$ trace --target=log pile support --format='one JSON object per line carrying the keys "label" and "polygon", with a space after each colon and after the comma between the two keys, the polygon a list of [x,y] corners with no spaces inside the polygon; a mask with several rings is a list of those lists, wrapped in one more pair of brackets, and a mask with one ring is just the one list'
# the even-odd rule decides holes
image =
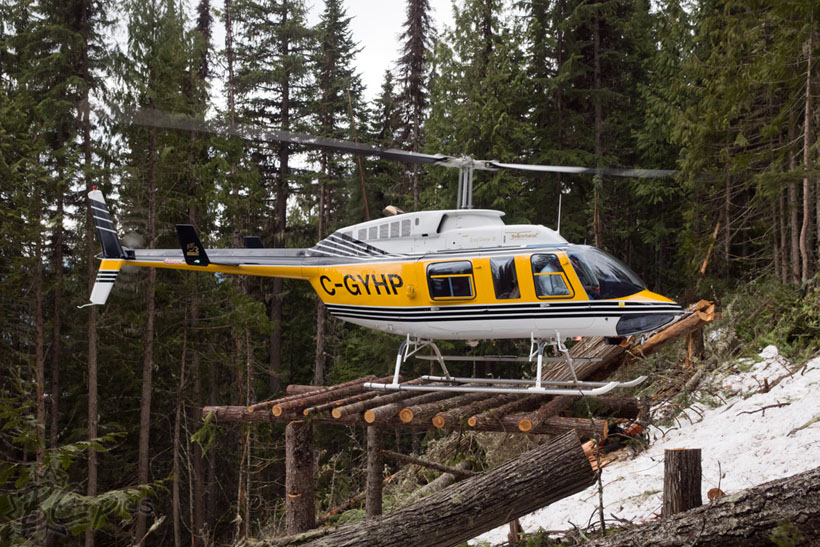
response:
{"label": "log pile support", "polygon": [[379,430],[377,426],[370,425],[366,428],[367,434],[367,448],[366,493],[365,499],[366,513],[366,518],[371,519],[382,514],[382,505],[383,483],[382,475],[383,469],[383,457],[381,453]]}
{"label": "log pile support", "polygon": [[313,442],[313,425],[303,422],[292,422],[286,425],[286,475],[285,479],[286,497],[285,503],[286,529],[286,534],[297,534],[312,529],[315,525],[315,512]]}

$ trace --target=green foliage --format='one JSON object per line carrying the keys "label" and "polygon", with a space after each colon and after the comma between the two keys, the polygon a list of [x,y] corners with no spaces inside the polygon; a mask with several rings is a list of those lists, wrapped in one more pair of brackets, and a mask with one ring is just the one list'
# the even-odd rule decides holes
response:
{"label": "green foliage", "polygon": [[[19,545],[42,545],[46,535],[76,536],[87,530],[98,530],[110,523],[120,526],[131,520],[136,510],[151,510],[142,500],[155,491],[156,485],[144,485],[107,491],[91,498],[76,492],[71,480],[72,468],[78,460],[82,461],[88,451],[104,452],[122,438],[121,434],[109,434],[94,440],[69,443],[52,448],[44,448],[31,399],[27,396],[31,388],[18,374],[14,374],[0,395],[0,443],[17,455],[0,461],[0,543]],[[41,454],[39,459],[30,457],[36,453]]]}

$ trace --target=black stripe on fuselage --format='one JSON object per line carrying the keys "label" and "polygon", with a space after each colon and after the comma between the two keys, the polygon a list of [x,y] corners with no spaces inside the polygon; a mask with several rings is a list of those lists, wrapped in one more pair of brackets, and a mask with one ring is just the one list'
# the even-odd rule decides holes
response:
{"label": "black stripe on fuselage", "polygon": [[681,313],[681,308],[674,304],[664,304],[636,305],[629,303],[623,307],[615,303],[572,303],[564,304],[552,303],[545,308],[539,303],[511,305],[465,306],[450,306],[434,309],[430,307],[416,308],[396,308],[336,305],[328,304],[327,309],[336,317],[402,322],[486,320],[487,319],[536,319],[616,317],[639,315],[676,314]]}

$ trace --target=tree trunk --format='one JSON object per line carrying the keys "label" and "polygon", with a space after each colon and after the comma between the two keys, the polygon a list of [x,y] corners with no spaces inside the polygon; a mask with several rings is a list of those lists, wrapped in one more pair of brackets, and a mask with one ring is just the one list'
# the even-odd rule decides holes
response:
{"label": "tree trunk", "polygon": [[[149,483],[151,413],[153,352],[155,309],[156,268],[149,268],[146,286],[146,321],[144,335],[144,345],[142,375],[142,386],[140,404],[140,425],[138,447],[138,460],[137,481],[139,485]],[[148,154],[149,160],[147,181],[148,209],[147,235],[150,248],[154,248],[156,240],[156,131],[151,129]],[[139,545],[143,545],[143,541],[146,531],[146,521],[147,515],[140,510],[136,517],[135,540]]]}
{"label": "tree trunk", "polygon": [[667,517],[702,505],[701,488],[701,449],[667,449],[664,453],[664,483],[662,515]]}
{"label": "tree trunk", "polygon": [[[594,17],[593,30],[593,79],[594,93],[593,97],[594,115],[594,141],[597,167],[601,166],[603,152],[602,147],[602,126],[603,122],[601,95],[600,34],[600,19],[597,12]],[[596,175],[593,180],[594,187],[593,192],[593,236],[594,246],[601,247],[601,235],[603,230],[601,217],[600,188],[602,182],[600,176]]]}
{"label": "tree trunk", "polygon": [[175,547],[180,547],[182,543],[181,536],[182,529],[181,518],[182,513],[181,508],[180,481],[181,468],[180,461],[181,427],[181,423],[183,412],[183,400],[186,362],[187,358],[188,310],[186,309],[184,314],[179,382],[176,397],[176,405],[173,435],[172,477],[172,515],[174,543]]}
{"label": "tree trunk", "polygon": [[660,547],[682,546],[719,547],[727,545],[741,545],[747,547],[775,545],[811,545],[813,538],[820,537],[820,467],[790,477],[769,482],[734,494],[718,498],[706,505],[623,532],[589,544],[598,547],[649,545]]}
{"label": "tree trunk", "polygon": [[311,545],[362,546],[401,545],[405,547],[456,545],[480,534],[582,490],[594,484],[595,475],[574,433],[567,433],[494,469],[424,498],[419,502],[401,508],[381,517],[340,527],[316,541]]}
{"label": "tree trunk", "polygon": [[[33,272],[34,308],[35,392],[36,424],[36,475],[33,482],[39,487],[45,479],[46,424],[44,391],[45,383],[45,346],[44,333],[43,290],[42,242],[43,234],[40,227],[41,223],[43,196],[40,190],[40,185],[35,185],[31,195],[34,201],[33,213],[31,220],[35,228],[33,234],[36,239],[32,267]],[[45,521],[38,520],[36,527],[35,537],[42,541],[46,540],[47,532]]]}
{"label": "tree trunk", "polygon": [[[812,218],[811,209],[812,186],[808,174],[803,179],[803,216],[799,244],[801,260],[801,281],[805,282],[811,277],[811,250],[809,244],[809,231]],[[804,166],[808,171],[811,166],[810,152],[811,126],[811,101],[813,22],[812,18],[807,47],[807,67],[804,116],[803,155]]]}
{"label": "tree trunk", "polygon": [[[98,432],[98,392],[97,359],[96,306],[90,306],[87,327],[88,344],[87,348],[88,393],[87,416],[88,440],[96,439]],[[90,113],[87,88],[81,103],[81,123],[82,129],[85,190],[86,196],[93,190],[93,181],[91,175],[92,161]],[[87,272],[86,274],[88,295],[92,291],[95,278],[95,244],[94,227],[90,202],[86,197],[86,232],[85,236],[87,249]],[[86,493],[89,497],[97,496],[97,454],[93,447],[88,448],[88,478]],[[94,530],[88,530],[85,534],[85,547],[94,547],[95,542]],[[87,51],[84,51],[84,57],[87,57]]]}
{"label": "tree trunk", "polygon": [[[797,183],[793,182],[789,185],[788,194],[790,217],[791,251],[790,255],[791,263],[791,272],[790,277],[791,283],[799,283],[801,274],[801,263],[799,243],[799,220],[798,197],[799,192]],[[796,167],[795,158],[792,156],[790,160],[790,170],[793,172]]]}
{"label": "tree trunk", "polygon": [[58,444],[59,426],[59,406],[60,384],[61,352],[62,342],[61,321],[62,315],[61,310],[63,295],[63,244],[64,234],[63,225],[64,203],[64,195],[62,179],[64,175],[64,169],[60,168],[58,172],[57,206],[54,231],[54,284],[51,353],[51,386],[50,390],[51,396],[50,437],[49,446],[54,449]]}
{"label": "tree trunk", "polygon": [[286,492],[285,507],[285,528],[287,534],[296,534],[312,529],[315,524],[315,502],[313,478],[314,469],[313,452],[313,425],[303,422],[291,422],[286,427],[286,469],[285,488]]}
{"label": "tree trunk", "polygon": [[382,514],[382,487],[383,461],[380,444],[379,429],[377,426],[367,426],[367,462],[366,485],[366,518],[371,519]]}

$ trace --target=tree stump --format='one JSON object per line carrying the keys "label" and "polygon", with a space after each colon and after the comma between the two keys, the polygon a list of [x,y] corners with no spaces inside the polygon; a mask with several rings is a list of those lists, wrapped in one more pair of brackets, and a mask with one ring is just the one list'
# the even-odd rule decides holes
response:
{"label": "tree stump", "polygon": [[664,483],[662,516],[667,517],[680,512],[684,512],[702,505],[701,486],[701,449],[667,449],[664,454]]}

